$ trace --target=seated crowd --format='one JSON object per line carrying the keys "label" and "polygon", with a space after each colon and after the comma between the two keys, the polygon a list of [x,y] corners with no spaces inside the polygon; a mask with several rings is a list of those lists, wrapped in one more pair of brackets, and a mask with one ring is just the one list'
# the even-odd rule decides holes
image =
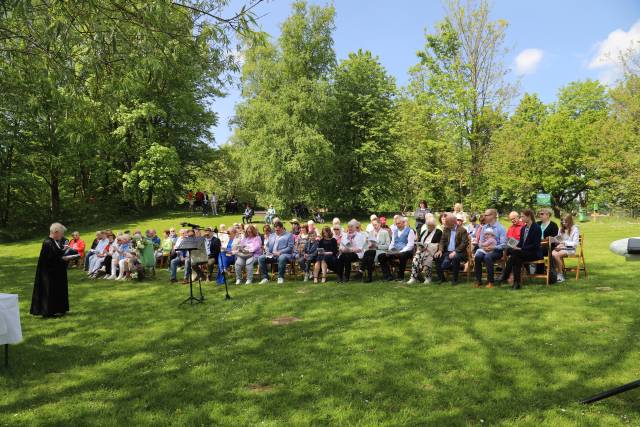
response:
{"label": "seated crowd", "polygon": [[[68,245],[84,257],[84,266],[89,276],[120,280],[142,272],[145,266],[166,265],[170,272],[170,282],[177,282],[178,270],[183,269],[183,283],[187,283],[192,270],[207,281],[218,279],[223,272],[235,270],[235,284],[252,284],[257,263],[262,284],[269,283],[270,266],[277,271],[277,283],[283,283],[288,266],[298,266],[306,282],[326,283],[329,271],[335,272],[338,283],[350,281],[352,269],[366,282],[372,282],[374,267],[378,266],[385,281],[405,281],[405,271],[409,265],[410,275],[407,283],[445,281],[446,272],[452,285],[457,284],[460,272],[473,266],[476,287],[491,287],[508,281],[516,289],[520,288],[522,266],[543,258],[543,247],[550,237],[554,237],[552,252],[553,263],[559,283],[563,281],[563,258],[575,254],[580,234],[571,214],[564,217],[559,228],[551,219],[551,209],[539,209],[537,222],[533,211],[529,209],[510,213],[508,230],[500,223],[496,209],[487,209],[483,214],[467,216],[459,203],[453,211],[439,214],[436,219],[423,200],[415,212],[416,228],[411,228],[407,216],[395,215],[390,226],[385,217],[370,216],[370,223],[364,230],[356,219],[352,219],[343,227],[339,218],[334,218],[331,225],[318,228],[313,220],[301,225],[297,219],[290,220],[290,230],[273,214],[259,232],[254,224],[235,223],[229,229],[222,223],[218,228],[165,230],[162,240],[154,230],[114,233],[109,230],[99,232],[88,251],[76,231]],[[203,237],[204,247],[198,254],[180,250],[180,241],[186,237]],[[506,260],[498,278],[494,267],[497,260]],[[529,265],[532,273],[541,265]],[[486,274],[486,286],[483,282],[483,269]]]}

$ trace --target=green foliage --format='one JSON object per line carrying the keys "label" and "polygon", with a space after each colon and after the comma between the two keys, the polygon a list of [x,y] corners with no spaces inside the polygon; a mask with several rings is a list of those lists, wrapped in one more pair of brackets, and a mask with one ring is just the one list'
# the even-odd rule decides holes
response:
{"label": "green foliage", "polygon": [[332,92],[335,100],[336,110],[333,120],[334,127],[331,137],[335,159],[332,187],[341,189],[335,196],[335,206],[354,212],[379,209],[383,203],[391,200],[391,190],[399,162],[392,145],[391,132],[395,119],[395,83],[375,57],[370,52],[357,51],[340,63],[334,74]]}
{"label": "green foliage", "polygon": [[142,201],[146,206],[151,206],[160,202],[173,202],[180,188],[179,181],[181,174],[181,166],[179,157],[175,148],[162,146],[154,142],[146,152],[136,163],[132,170],[123,176],[126,195],[140,205]]}
{"label": "green foliage", "polygon": [[[158,201],[167,199],[163,190],[137,176],[146,166],[136,166],[155,144],[171,146],[185,171],[191,171],[209,157],[212,127],[218,120],[208,105],[212,99],[221,95],[229,73],[237,68],[230,51],[232,31],[250,40],[251,11],[245,8],[229,21],[215,16],[227,2],[217,0],[177,2],[103,0],[52,2],[35,0],[26,2],[7,2],[0,9],[0,116],[0,228],[17,226],[28,228],[54,219],[69,218],[92,206],[117,203],[131,197],[133,187],[141,191],[133,198],[152,203],[151,192]],[[182,182],[188,184],[193,176],[182,175]],[[124,194],[124,182],[130,194]],[[178,179],[173,187],[181,187]]]}

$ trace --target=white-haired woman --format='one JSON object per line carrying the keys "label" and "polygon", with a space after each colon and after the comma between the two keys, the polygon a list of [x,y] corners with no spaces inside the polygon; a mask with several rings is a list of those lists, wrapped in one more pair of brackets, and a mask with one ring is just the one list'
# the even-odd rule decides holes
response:
{"label": "white-haired woman", "polygon": [[68,292],[67,265],[66,261],[69,257],[64,255],[68,247],[61,243],[66,229],[61,223],[55,223],[50,226],[49,236],[42,244],[37,266],[30,310],[31,315],[40,315],[47,317],[64,314],[69,311]]}
{"label": "white-haired woman", "polygon": [[373,230],[369,232],[366,246],[368,249],[364,252],[363,259],[364,269],[366,270],[367,276],[364,282],[372,282],[373,270],[374,266],[378,259],[379,255],[386,252],[391,242],[391,237],[388,230],[382,227],[378,218],[372,219]]}
{"label": "white-haired woman", "polygon": [[442,231],[436,227],[435,218],[431,217],[426,219],[426,226],[422,229],[418,239],[417,249],[412,261],[412,266],[411,277],[408,282],[408,284],[416,283],[419,279],[420,274],[424,275],[424,283],[428,285],[431,281],[434,256],[438,249],[438,245],[442,236]]}
{"label": "white-haired woman", "polygon": [[366,239],[363,233],[358,232],[359,224],[358,220],[352,219],[348,224],[348,231],[342,238],[339,245],[340,253],[338,260],[338,282],[346,281],[347,283],[350,279],[351,263],[359,261],[363,256],[365,247]]}

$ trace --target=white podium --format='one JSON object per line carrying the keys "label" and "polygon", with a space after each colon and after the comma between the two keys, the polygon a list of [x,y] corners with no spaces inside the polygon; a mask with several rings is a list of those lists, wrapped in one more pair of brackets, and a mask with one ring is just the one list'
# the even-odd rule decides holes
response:
{"label": "white podium", "polygon": [[19,343],[22,339],[22,335],[19,312],[18,295],[0,293],[0,345],[5,345],[5,367],[8,367],[8,354],[9,344],[14,344]]}

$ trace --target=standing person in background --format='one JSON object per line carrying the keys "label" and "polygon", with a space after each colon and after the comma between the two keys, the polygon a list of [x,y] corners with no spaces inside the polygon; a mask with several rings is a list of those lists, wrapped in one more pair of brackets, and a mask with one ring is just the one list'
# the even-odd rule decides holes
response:
{"label": "standing person in background", "polygon": [[209,197],[206,191],[204,193],[203,191],[202,210],[203,216],[209,216],[210,212],[210,202]]}
{"label": "standing person in background", "polygon": [[218,214],[217,210],[218,206],[218,197],[216,193],[217,192],[213,192],[211,198],[210,198],[212,214],[215,216],[219,215]]}
{"label": "standing person in background", "polygon": [[194,208],[194,196],[192,190],[189,190],[186,197],[189,205],[189,208],[190,212],[193,212]]}
{"label": "standing person in background", "polygon": [[414,215],[416,226],[415,224],[416,235],[420,235],[421,232],[426,220],[426,214],[430,213],[430,209],[429,211],[426,200],[421,200],[418,207],[415,212]]}
{"label": "standing person in background", "polygon": [[195,201],[196,201],[195,205],[197,208],[201,208],[204,196],[203,192],[201,191],[197,191],[195,194]]}
{"label": "standing person in background", "polygon": [[67,248],[60,243],[66,229],[61,223],[55,223],[50,226],[50,233],[48,238],[43,242],[40,253],[37,266],[31,303],[30,314],[35,315],[41,315],[44,317],[50,317],[56,315],[63,315],[69,311],[68,290],[67,267],[64,254]]}

